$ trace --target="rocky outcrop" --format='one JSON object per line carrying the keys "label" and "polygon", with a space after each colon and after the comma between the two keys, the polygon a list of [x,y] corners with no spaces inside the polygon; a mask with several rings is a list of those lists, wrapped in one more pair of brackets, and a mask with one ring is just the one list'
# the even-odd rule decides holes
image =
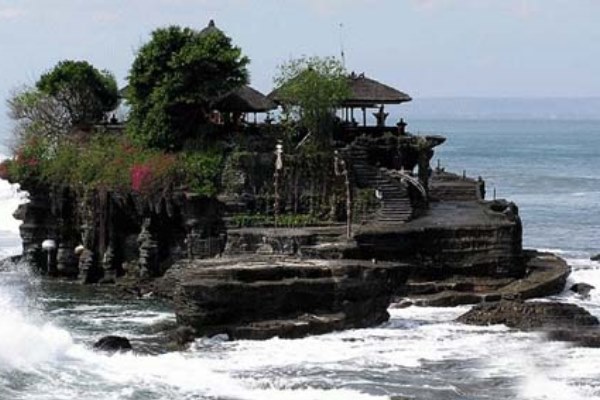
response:
{"label": "rocky outcrop", "polygon": [[479,305],[457,319],[458,322],[473,325],[488,325],[503,324],[509,327],[524,330],[533,330],[557,328],[570,329],[584,328],[599,325],[598,319],[582,308],[573,304],[553,302],[532,302],[510,301],[499,302]]}
{"label": "rocky outcrop", "polygon": [[92,347],[96,350],[103,351],[112,353],[117,352],[121,352],[130,351],[133,349],[131,343],[127,338],[119,336],[105,336],[98,340]]}
{"label": "rocky outcrop", "polygon": [[542,253],[534,251],[524,251],[523,260],[526,270],[525,276],[519,279],[507,278],[479,277],[467,277],[459,276],[437,281],[430,281],[410,280],[403,288],[403,295],[408,297],[411,303],[420,306],[445,307],[498,301],[503,299],[507,300],[540,298],[561,293],[564,288],[571,269],[563,259],[548,253]]}
{"label": "rocky outcrop", "polygon": [[571,342],[580,347],[600,348],[600,330],[595,327],[589,327],[591,328],[568,329],[555,329],[549,332],[548,333],[548,339],[555,341]]}
{"label": "rocky outcrop", "polygon": [[573,304],[554,302],[538,302],[503,301],[494,303],[478,305],[468,312],[459,317],[456,321],[471,325],[488,325],[503,324],[511,328],[528,331],[543,331],[549,340],[567,342],[583,347],[600,348],[600,323],[598,319],[583,308]]}
{"label": "rocky outcrop", "polygon": [[588,297],[590,296],[590,292],[596,288],[592,285],[585,283],[576,283],[569,288],[569,290],[578,294],[583,297]]}
{"label": "rocky outcrop", "polygon": [[409,266],[396,263],[376,263],[353,260],[292,260],[270,257],[258,257],[209,260],[183,261],[169,270],[156,288],[158,294],[173,298],[178,324],[191,326],[200,335],[226,334],[233,339],[265,339],[276,336],[291,338],[343,329],[369,327],[384,322],[390,317],[387,312],[394,290],[403,284],[409,273]]}
{"label": "rocky outcrop", "polygon": [[[220,204],[217,200],[183,192],[166,192],[154,199],[140,196],[135,193],[124,194],[101,191],[91,191],[76,193],[67,188],[37,186],[30,184],[22,189],[29,191],[29,202],[20,206],[14,216],[24,222],[20,228],[23,245],[24,261],[35,269],[51,275],[76,279],[83,283],[114,283],[125,274],[143,279],[151,279],[162,275],[169,266],[178,260],[211,257],[221,253],[225,245],[224,224],[222,218]],[[57,249],[48,254],[41,245],[46,238],[56,242]]]}
{"label": "rocky outcrop", "polygon": [[522,227],[517,208],[513,203],[503,201],[487,202],[462,202],[445,202],[433,204],[424,216],[405,224],[393,226],[373,224],[361,226],[354,237],[358,245],[367,255],[371,251],[370,257],[386,260],[399,260],[413,264],[417,267],[415,271],[417,275],[432,279],[441,279],[455,275],[471,276],[522,277],[526,271],[522,259]]}

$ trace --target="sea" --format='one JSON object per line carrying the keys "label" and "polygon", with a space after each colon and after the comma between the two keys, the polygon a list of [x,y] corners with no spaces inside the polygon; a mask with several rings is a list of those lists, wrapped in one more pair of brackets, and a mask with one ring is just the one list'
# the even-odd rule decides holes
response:
{"label": "sea", "polygon": [[[229,342],[220,337],[198,339],[187,351],[163,353],[157,345],[159,327],[173,325],[174,317],[168,306],[157,301],[108,300],[108,288],[45,281],[22,266],[14,266],[0,273],[0,400],[220,400],[334,400],[417,399],[421,400],[484,399],[561,400],[600,399],[600,351],[547,340],[541,333],[519,332],[502,326],[472,327],[454,321],[470,307],[442,308],[390,308],[391,320],[379,326],[293,340],[241,341]],[[425,134],[442,134],[448,141],[438,149],[433,162],[448,170],[486,179],[488,197],[506,198],[518,204],[524,227],[524,246],[553,252],[567,259],[573,270],[569,283],[585,282],[598,287],[585,300],[566,290],[554,299],[581,305],[600,318],[600,265],[589,258],[600,251],[600,120],[514,119],[409,119],[411,132]],[[19,253],[18,223],[11,214],[26,198],[13,186],[0,180],[0,255],[6,256]],[[90,347],[97,338],[109,334],[126,335],[140,352],[110,355],[94,352]]]}

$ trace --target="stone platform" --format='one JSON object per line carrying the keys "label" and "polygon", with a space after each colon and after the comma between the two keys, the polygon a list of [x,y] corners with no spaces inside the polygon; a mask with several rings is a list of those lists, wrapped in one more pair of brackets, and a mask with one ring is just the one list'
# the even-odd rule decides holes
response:
{"label": "stone platform", "polygon": [[564,288],[571,269],[564,260],[552,254],[533,251],[525,251],[523,256],[526,273],[522,278],[467,277],[457,276],[438,281],[426,281],[410,279],[404,287],[403,294],[407,298],[399,304],[413,304],[419,306],[441,307],[494,302],[502,300],[524,300],[549,296],[559,294]]}
{"label": "stone platform", "polygon": [[522,227],[516,204],[504,201],[451,201],[447,202],[432,203],[430,209],[421,217],[404,224],[367,224],[356,228],[355,240],[364,257],[385,260],[400,260],[414,265],[416,274],[426,278],[439,280],[456,275],[490,277],[520,277],[524,275],[525,269],[522,259]]}
{"label": "stone platform", "polygon": [[395,290],[403,285],[409,275],[410,267],[401,263],[375,263],[357,260],[309,260],[289,259],[271,256],[255,256],[206,260],[182,261],[171,268],[157,285],[157,291],[160,295],[173,298],[178,324],[193,327],[198,335],[226,334],[233,339],[265,339],[276,336],[288,338],[301,337],[310,334],[320,334],[336,330],[367,327],[385,322],[389,317],[387,310]]}

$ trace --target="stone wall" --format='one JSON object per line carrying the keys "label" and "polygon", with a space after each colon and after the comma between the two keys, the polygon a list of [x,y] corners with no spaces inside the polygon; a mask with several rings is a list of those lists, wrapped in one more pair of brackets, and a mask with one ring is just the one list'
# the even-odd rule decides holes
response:
{"label": "stone wall", "polygon": [[[142,278],[152,278],[160,276],[175,262],[184,258],[198,258],[211,257],[222,252],[225,244],[225,230],[222,220],[222,205],[216,200],[181,192],[175,192],[152,199],[144,198],[134,194],[123,194],[98,191],[83,193],[76,193],[66,188],[28,187],[30,201],[20,206],[14,217],[23,221],[20,230],[25,260],[35,269],[51,275],[78,279],[85,283],[103,282],[109,283],[126,274]],[[56,243],[56,249],[49,254],[42,249],[42,241],[50,239]]]}
{"label": "stone wall", "polygon": [[518,277],[524,274],[524,264],[522,260],[522,226],[516,206],[512,203],[499,201],[490,203],[462,202],[431,208],[429,214],[420,219],[399,228],[380,227],[374,226],[366,227],[357,233],[356,241],[366,256],[383,260],[400,260],[416,265],[416,276],[421,275],[428,278],[442,278],[453,275],[488,276],[505,276]]}

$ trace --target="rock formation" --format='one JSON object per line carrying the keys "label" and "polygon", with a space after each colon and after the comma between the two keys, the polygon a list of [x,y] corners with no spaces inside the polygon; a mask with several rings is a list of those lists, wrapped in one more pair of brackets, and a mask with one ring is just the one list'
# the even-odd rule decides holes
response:
{"label": "rock formation", "polygon": [[98,340],[92,347],[96,350],[103,351],[112,353],[117,352],[124,352],[133,350],[131,343],[127,338],[118,336],[105,336]]}
{"label": "rock formation", "polygon": [[[372,326],[388,319],[387,308],[394,296],[411,295],[415,305],[452,305],[540,295],[563,287],[569,268],[555,260],[527,256],[522,250],[522,227],[517,205],[503,200],[485,201],[485,182],[429,168],[434,148],[446,140],[438,136],[420,137],[383,131],[372,136],[340,137],[335,154],[330,150],[304,154],[284,154],[280,170],[275,171],[271,131],[243,137],[244,149],[225,154],[219,196],[204,197],[181,188],[168,188],[152,195],[129,192],[109,192],[100,188],[86,191],[28,183],[22,187],[30,193],[30,202],[20,207],[15,216],[24,221],[21,227],[24,259],[38,270],[87,283],[130,283],[135,293],[154,291],[173,300],[179,323],[199,335],[225,333],[232,338],[262,339],[274,336],[296,337],[342,329]],[[50,238],[58,244],[56,254],[42,252],[41,243]],[[495,280],[486,294],[479,290],[486,279]]]}
{"label": "rock formation", "polygon": [[524,330],[533,330],[559,328],[577,329],[599,325],[598,319],[581,307],[571,304],[552,302],[532,302],[510,301],[500,301],[502,302],[488,303],[479,305],[458,318],[457,322],[473,325],[488,325],[503,324],[509,327]]}
{"label": "rock formation", "polygon": [[265,339],[275,336],[292,338],[344,329],[367,327],[382,323],[388,319],[387,309],[395,289],[403,284],[411,270],[408,266],[396,263],[374,263],[367,261],[345,260],[330,261],[320,260],[298,260],[257,256],[240,258],[205,260],[180,262],[170,269],[157,285],[157,293],[173,298],[178,322],[183,325],[189,325],[202,335],[213,335],[223,333],[234,339]]}

